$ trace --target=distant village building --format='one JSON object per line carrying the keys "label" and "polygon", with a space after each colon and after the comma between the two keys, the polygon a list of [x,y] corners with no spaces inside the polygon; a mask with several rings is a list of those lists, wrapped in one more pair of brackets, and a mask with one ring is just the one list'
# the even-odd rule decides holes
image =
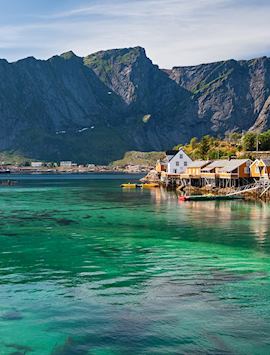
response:
{"label": "distant village building", "polygon": [[167,162],[167,173],[170,174],[180,174],[184,172],[189,164],[192,162],[192,159],[187,155],[183,149],[184,148],[180,148],[177,152],[177,150],[168,151],[166,152]]}
{"label": "distant village building", "polygon": [[72,165],[72,161],[61,161],[60,163],[60,167],[71,168],[73,164]]}
{"label": "distant village building", "polygon": [[43,166],[43,162],[31,162],[31,167],[36,168],[38,168]]}
{"label": "distant village building", "polygon": [[90,169],[95,169],[95,164],[89,164],[86,166]]}

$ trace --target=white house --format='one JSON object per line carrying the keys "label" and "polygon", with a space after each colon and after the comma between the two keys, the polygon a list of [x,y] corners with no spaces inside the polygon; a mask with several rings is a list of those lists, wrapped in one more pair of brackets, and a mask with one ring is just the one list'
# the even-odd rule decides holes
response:
{"label": "white house", "polygon": [[43,163],[41,162],[31,162],[31,167],[38,168],[43,166]]}
{"label": "white house", "polygon": [[60,167],[71,168],[72,166],[72,161],[61,161],[60,163]]}
{"label": "white house", "polygon": [[183,173],[186,169],[186,168],[192,161],[192,159],[186,154],[182,148],[181,148],[177,151],[170,151],[166,152],[167,160],[168,163],[167,168],[167,173],[170,174],[179,174]]}

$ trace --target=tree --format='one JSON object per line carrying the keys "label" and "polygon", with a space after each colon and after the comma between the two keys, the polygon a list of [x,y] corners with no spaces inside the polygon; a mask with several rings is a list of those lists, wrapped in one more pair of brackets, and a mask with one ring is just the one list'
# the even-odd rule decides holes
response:
{"label": "tree", "polygon": [[229,134],[228,137],[229,142],[233,143],[235,144],[239,142],[242,136],[241,134],[236,132],[233,132]]}
{"label": "tree", "polygon": [[192,149],[195,149],[198,143],[198,139],[196,137],[192,137],[194,138],[191,138],[190,143],[189,143]]}
{"label": "tree", "polygon": [[261,133],[258,138],[260,146],[260,150],[266,150],[264,151],[270,150],[270,130],[268,130],[268,131]]}
{"label": "tree", "polygon": [[211,145],[212,139],[209,135],[204,135],[206,136],[203,136],[200,142],[199,147],[199,154],[201,159],[205,159],[207,157],[208,153],[209,150]]}
{"label": "tree", "polygon": [[247,132],[243,137],[243,142],[242,142],[244,150],[249,151],[255,151],[256,149],[257,138],[257,134],[254,132]]}

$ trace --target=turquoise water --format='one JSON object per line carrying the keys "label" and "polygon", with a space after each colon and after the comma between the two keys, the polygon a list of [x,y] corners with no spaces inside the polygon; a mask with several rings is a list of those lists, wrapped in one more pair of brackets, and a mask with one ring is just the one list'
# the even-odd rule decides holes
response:
{"label": "turquoise water", "polygon": [[158,189],[150,190],[120,190],[119,184],[136,177],[112,175],[65,175],[61,176],[20,176],[17,186],[0,188],[0,354],[96,354],[270,354],[270,238],[269,234],[270,218],[270,205],[234,201],[178,203],[175,194]]}

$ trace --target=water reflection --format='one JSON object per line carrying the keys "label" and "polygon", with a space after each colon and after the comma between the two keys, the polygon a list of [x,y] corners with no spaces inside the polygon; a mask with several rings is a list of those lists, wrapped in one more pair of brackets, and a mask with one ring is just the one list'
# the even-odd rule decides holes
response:
{"label": "water reflection", "polygon": [[212,227],[217,229],[217,232],[222,234],[225,239],[227,234],[231,233],[231,236],[235,236],[238,241],[240,236],[242,238],[253,238],[259,246],[270,252],[270,204],[263,202],[239,201],[196,201],[178,202],[177,195],[173,192],[168,192],[162,189],[151,189],[151,199],[158,207],[162,206],[168,211],[168,219],[173,223],[174,218],[176,225],[178,220],[182,222],[184,220],[194,227],[201,229],[205,228],[208,229]]}

